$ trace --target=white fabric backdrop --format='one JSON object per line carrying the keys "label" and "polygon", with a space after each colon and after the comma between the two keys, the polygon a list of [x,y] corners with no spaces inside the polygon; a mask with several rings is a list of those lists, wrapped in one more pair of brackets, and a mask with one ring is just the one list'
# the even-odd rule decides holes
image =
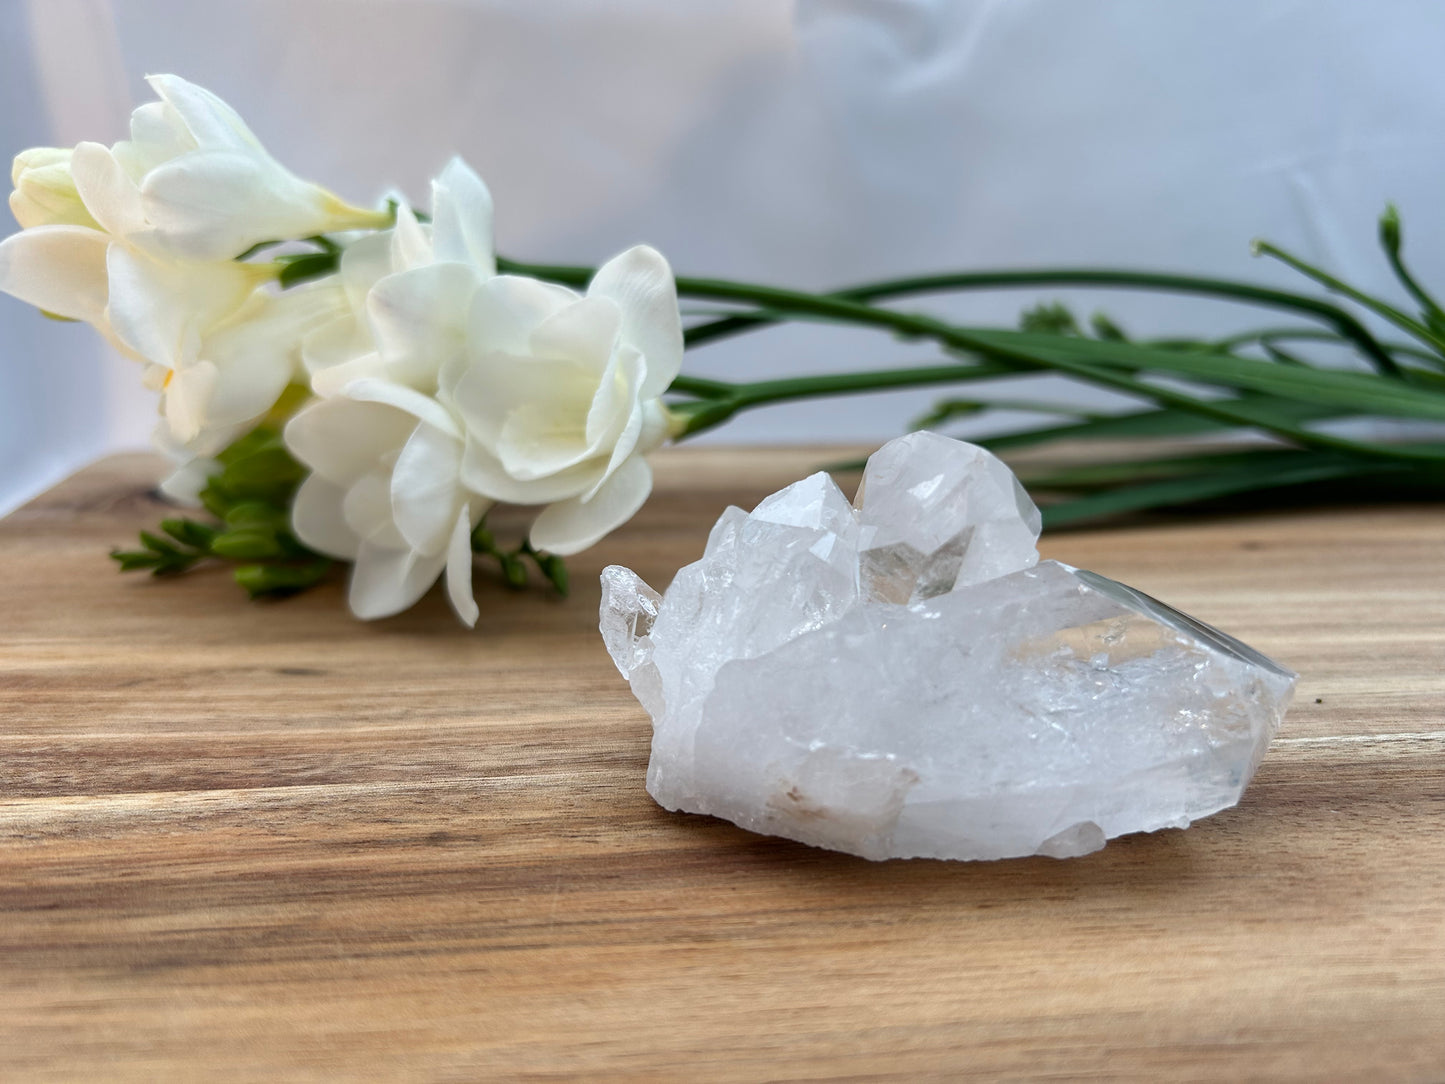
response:
{"label": "white fabric backdrop", "polygon": [[[147,71],[173,71],[209,86],[236,105],[279,159],[357,200],[395,185],[424,200],[426,179],[455,151],[466,155],[494,189],[502,251],[529,259],[592,263],[640,240],[661,247],[678,270],[819,287],[905,271],[1028,264],[1128,264],[1289,280],[1288,273],[1249,258],[1247,240],[1262,233],[1371,287],[1391,288],[1374,248],[1374,219],[1387,198],[1401,204],[1413,261],[1427,278],[1444,279],[1445,82],[1437,46],[1445,37],[1445,4],[1346,0],[1099,0],[693,0],[52,0],[8,0],[0,9],[0,152],[38,143],[120,138]],[[0,296],[0,511],[101,451],[146,443],[154,407],[128,364],[107,356],[89,330],[51,322]],[[928,353],[859,332],[799,327],[710,347],[688,358],[691,372],[746,377],[888,363]],[[915,392],[766,409],[720,432],[732,441],[877,438],[895,434],[932,396]],[[1221,329],[1248,318],[1206,302],[1090,295],[1133,329]],[[951,312],[1010,322],[1027,298],[1014,294],[956,303]]]}

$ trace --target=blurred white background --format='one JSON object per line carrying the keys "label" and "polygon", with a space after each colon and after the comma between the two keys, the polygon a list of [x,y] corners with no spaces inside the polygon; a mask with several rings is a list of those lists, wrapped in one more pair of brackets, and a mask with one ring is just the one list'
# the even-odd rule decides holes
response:
{"label": "blurred white background", "polygon": [[[1266,235],[1366,287],[1394,292],[1374,243],[1375,220],[1387,198],[1401,205],[1412,261],[1427,280],[1445,278],[1444,4],[1403,0],[1097,0],[607,0],[3,0],[0,9],[0,150],[123,138],[128,111],[146,96],[143,73],[170,70],[209,87],[236,106],[273,153],[297,172],[362,201],[394,185],[424,202],[427,178],[458,151],[484,175],[496,196],[498,245],[515,258],[591,263],[644,240],[664,250],[678,271],[821,287],[905,272],[1028,265],[1130,265],[1292,282],[1288,271],[1249,258],[1248,239]],[[88,328],[55,323],[0,295],[0,512],[104,451],[146,444],[155,407],[131,365],[109,354]],[[929,353],[860,332],[796,328],[735,340],[689,356],[692,373],[755,377],[885,364]],[[894,436],[935,396],[923,391],[768,408],[719,430],[718,439],[773,442]],[[1259,319],[1207,301],[1077,294],[1084,312],[1102,304],[1132,331],[1223,330]],[[949,312],[1011,324],[1027,296],[999,293],[951,305]]]}

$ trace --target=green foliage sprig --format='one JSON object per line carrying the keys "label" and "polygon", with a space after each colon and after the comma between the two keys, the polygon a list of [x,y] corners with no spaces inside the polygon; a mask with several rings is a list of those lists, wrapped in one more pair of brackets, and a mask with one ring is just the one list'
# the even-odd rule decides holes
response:
{"label": "green foliage sprig", "polygon": [[289,523],[291,500],[306,470],[288,453],[277,430],[264,425],[244,436],[218,455],[219,468],[199,494],[203,506],[216,520],[208,524],[185,516],[162,519],[159,533],[140,531],[141,549],[111,552],[122,571],[147,570],[158,576],[181,574],[208,560],[232,563],[234,579],[254,598],[292,594],[321,582],[334,561],[305,547],[292,533]]}
{"label": "green foliage sprig", "polygon": [[[290,507],[297,489],[307,470],[290,455],[275,427],[259,426],[217,455],[220,467],[198,494],[203,506],[216,520],[209,523],[185,516],[163,518],[158,532],[140,531],[140,549],[111,551],[121,571],[149,571],[156,576],[175,576],[208,561],[232,564],[234,580],[254,598],[287,596],[321,583],[336,562],[302,545],[290,528]],[[562,557],[536,550],[526,540],[511,550],[501,548],[483,520],[471,534],[472,552],[497,560],[505,584],[519,590],[529,585],[528,564],[533,565],[560,596],[569,594],[569,575]]]}
{"label": "green foliage sprig", "polygon": [[534,564],[547,582],[564,598],[569,594],[570,583],[565,561],[557,555],[536,550],[525,540],[509,551],[500,546],[491,530],[486,528],[485,518],[472,532],[471,546],[474,553],[495,559],[498,563],[504,582],[513,589],[525,589],[529,584],[528,561]]}

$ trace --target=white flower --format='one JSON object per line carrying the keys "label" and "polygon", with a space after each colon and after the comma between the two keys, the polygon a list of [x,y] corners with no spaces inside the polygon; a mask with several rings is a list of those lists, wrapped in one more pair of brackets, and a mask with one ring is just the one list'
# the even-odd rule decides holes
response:
{"label": "white flower", "polygon": [[432,183],[433,223],[421,225],[407,208],[400,207],[394,229],[365,236],[347,246],[341,257],[339,278],[348,300],[347,311],[308,335],[302,354],[316,393],[325,396],[339,394],[349,382],[361,377],[382,378],[431,394],[437,391],[441,369],[459,364],[465,353],[465,315],[476,288],[496,273],[492,244],[492,199],[482,180],[459,158],[453,159]]}
{"label": "white flower", "polygon": [[346,207],[327,192],[297,179],[269,157],[233,110],[208,92],[171,75],[150,80],[163,100],[140,107],[132,116],[132,139],[110,147],[84,142],[73,151],[42,147],[15,158],[11,207],[24,230],[0,243],[0,288],[55,315],[91,322],[123,355],[148,363],[147,382],[162,393],[163,426],[156,439],[165,449],[191,455],[212,453],[265,415],[298,372],[302,338],[316,326],[347,310],[340,284],[275,293],[263,287],[275,277],[276,265],[240,263],[232,258],[257,241],[290,238],[325,230],[389,222],[389,214]]}
{"label": "white flower", "polygon": [[464,444],[459,419],[435,397],[441,368],[458,363],[466,344],[460,330],[473,292],[496,271],[492,246],[492,202],[484,184],[464,162],[455,158],[433,182],[433,221],[424,226],[403,206],[392,229],[361,237],[345,247],[336,281],[345,302],[341,311],[304,336],[302,354],[314,391],[325,398],[301,410],[286,427],[285,439],[292,453],[313,472],[301,486],[293,503],[293,525],[298,538],[313,549],[354,563],[348,597],[353,614],[364,619],[388,616],[412,606],[445,570],[450,602],[465,624],[474,625],[479,613],[471,592],[471,532],[493,502],[465,490],[458,477]]}
{"label": "white flower", "polygon": [[272,268],[230,261],[201,263],[157,256],[99,229],[79,225],[53,224],[26,229],[0,241],[0,289],[55,316],[89,322],[124,355],[175,370],[196,358],[205,333],[235,313],[261,284],[275,276]]}
{"label": "white flower", "polygon": [[138,107],[131,117],[131,138],[108,149],[90,142],[77,146],[73,165],[81,198],[98,220],[104,222],[83,182],[82,170],[102,168],[81,160],[111,157],[134,192],[129,216],[106,227],[143,245],[195,260],[229,259],[261,242],[293,239],[332,231],[385,226],[390,214],[349,205],[322,187],[299,179],[270,156],[238,114],[215,94],[173,75],[156,75],[147,79],[161,100]]}
{"label": "white flower", "polygon": [[176,504],[199,505],[199,492],[221,465],[212,457],[261,423],[280,424],[310,395],[300,358],[302,342],[310,328],[332,317],[344,303],[343,290],[330,278],[278,293],[258,289],[232,317],[204,337],[195,361],[177,369],[148,364],[145,382],[160,394],[160,419],[152,437],[155,446],[172,460],[172,472],[160,483],[160,491]]}
{"label": "white flower", "polygon": [[0,242],[0,289],[54,314],[91,323],[124,355],[147,363],[147,384],[161,393],[161,412],[168,431],[161,442],[209,455],[268,412],[293,378],[301,378],[300,349],[304,334],[345,307],[344,294],[339,285],[323,282],[276,293],[266,286],[275,275],[269,268],[231,261],[204,263],[161,258],[96,229],[72,225],[50,225],[27,229]]}
{"label": "white flower", "polygon": [[195,359],[175,369],[152,366],[150,380],[160,385],[163,428],[157,442],[193,455],[213,455],[270,415],[289,386],[306,380],[301,362],[302,344],[309,331],[329,320],[345,305],[344,292],[333,280],[325,279],[279,292],[258,289],[229,319],[209,331],[202,339]]}
{"label": "white flower", "polygon": [[683,336],[674,280],[668,264],[656,250],[639,245],[601,266],[584,296],[565,288],[518,276],[494,276],[476,289],[466,315],[464,359],[441,370],[441,395],[464,420],[466,444],[460,477],[469,489],[498,502],[547,505],[531,527],[530,540],[535,548],[566,556],[587,548],[635,514],[650,493],[653,476],[643,456],[667,439],[670,420],[660,397],[680,370]]}
{"label": "white flower", "polygon": [[317,401],[299,411],[285,427],[285,440],[292,453],[313,472],[299,488],[292,507],[292,524],[299,540],[316,551],[353,563],[348,601],[355,616],[371,620],[400,612],[415,604],[445,570],[449,600],[460,618],[471,627],[479,614],[471,589],[472,561],[471,532],[491,503],[465,491],[458,478],[464,444],[458,420],[434,398],[385,380],[366,378],[353,381],[342,396]]}
{"label": "white flower", "polygon": [[131,118],[131,138],[109,147],[84,141],[72,150],[37,147],[17,155],[12,170],[11,210],[23,228],[71,224],[99,229],[159,255],[204,262],[233,259],[260,242],[289,240],[333,231],[380,228],[390,223],[390,212],[351,206],[320,186],[299,179],[272,158],[233,109],[209,91],[171,74],[148,78],[161,100],[137,107]]}

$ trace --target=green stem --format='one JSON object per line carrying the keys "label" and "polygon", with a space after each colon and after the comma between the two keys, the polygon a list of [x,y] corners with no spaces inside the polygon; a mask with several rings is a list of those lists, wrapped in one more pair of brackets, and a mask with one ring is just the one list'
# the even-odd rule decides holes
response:
{"label": "green stem", "polygon": [[[727,395],[715,395],[673,405],[670,409],[686,418],[678,438],[687,437],[720,425],[742,410],[796,399],[849,394],[898,388],[956,383],[1017,375],[1017,369],[1008,365],[956,363],[940,366],[829,374],[729,385],[713,381],[701,382],[711,387],[723,386],[729,388]],[[692,381],[680,377],[669,390],[686,392]]]}
{"label": "green stem", "polygon": [[[1332,325],[1343,337],[1352,341],[1379,371],[1399,376],[1399,366],[1358,319],[1334,304],[1304,295],[1228,280],[1174,274],[1118,270],[1048,269],[1033,271],[992,271],[937,274],[866,283],[827,295],[839,300],[873,302],[913,295],[985,289],[1033,288],[1042,286],[1140,289],[1223,298],[1299,313]],[[733,315],[687,329],[687,343],[689,347],[779,322],[778,312]],[[499,258],[499,269],[577,286],[586,285],[594,271],[585,267],[529,264]],[[719,281],[679,277],[676,282],[681,296],[717,298],[710,291]]]}
{"label": "green stem", "polygon": [[[1193,349],[1229,352],[1239,347],[1258,344],[1263,346],[1277,342],[1314,342],[1346,345],[1337,332],[1304,327],[1269,327],[1248,330],[1213,340],[1166,338],[1142,340],[1143,345],[1171,349]],[[1445,357],[1411,343],[1394,340],[1377,340],[1390,355],[1425,361],[1438,368],[1445,367]],[[1418,375],[1419,369],[1411,371]]]}
{"label": "green stem", "polygon": [[731,397],[737,388],[738,384],[683,375],[679,375],[673,381],[668,390],[677,393],[708,399],[723,399]]}
{"label": "green stem", "polygon": [[1342,296],[1347,297],[1406,331],[1439,353],[1445,354],[1445,341],[1424,324],[1388,303],[1364,293],[1324,271],[1311,265],[1267,242],[1257,240],[1252,244],[1255,254],[1274,258]]}
{"label": "green stem", "polygon": [[1404,262],[1402,252],[1402,236],[1398,209],[1392,204],[1388,204],[1379,224],[1380,241],[1391,267],[1399,281],[1418,303],[1432,328],[1438,328],[1445,324],[1445,312],[1435,300],[1417,281]]}
{"label": "green stem", "polygon": [[[1330,436],[1283,423],[1262,426],[1258,418],[1232,410],[1226,402],[1202,400],[1170,389],[1149,384],[1096,365],[1052,353],[1045,356],[1021,346],[1003,345],[932,317],[879,308],[830,296],[725,281],[691,279],[688,287],[695,296],[754,304],[802,316],[826,317],[836,322],[885,329],[907,338],[925,338],[1023,372],[1046,370],[1058,371],[1162,405],[1174,406],[1246,428],[1265,429],[1280,438],[1307,447],[1319,447],[1375,457],[1438,460],[1443,452],[1435,446],[1381,445]],[[812,393],[800,389],[789,398]]]}

